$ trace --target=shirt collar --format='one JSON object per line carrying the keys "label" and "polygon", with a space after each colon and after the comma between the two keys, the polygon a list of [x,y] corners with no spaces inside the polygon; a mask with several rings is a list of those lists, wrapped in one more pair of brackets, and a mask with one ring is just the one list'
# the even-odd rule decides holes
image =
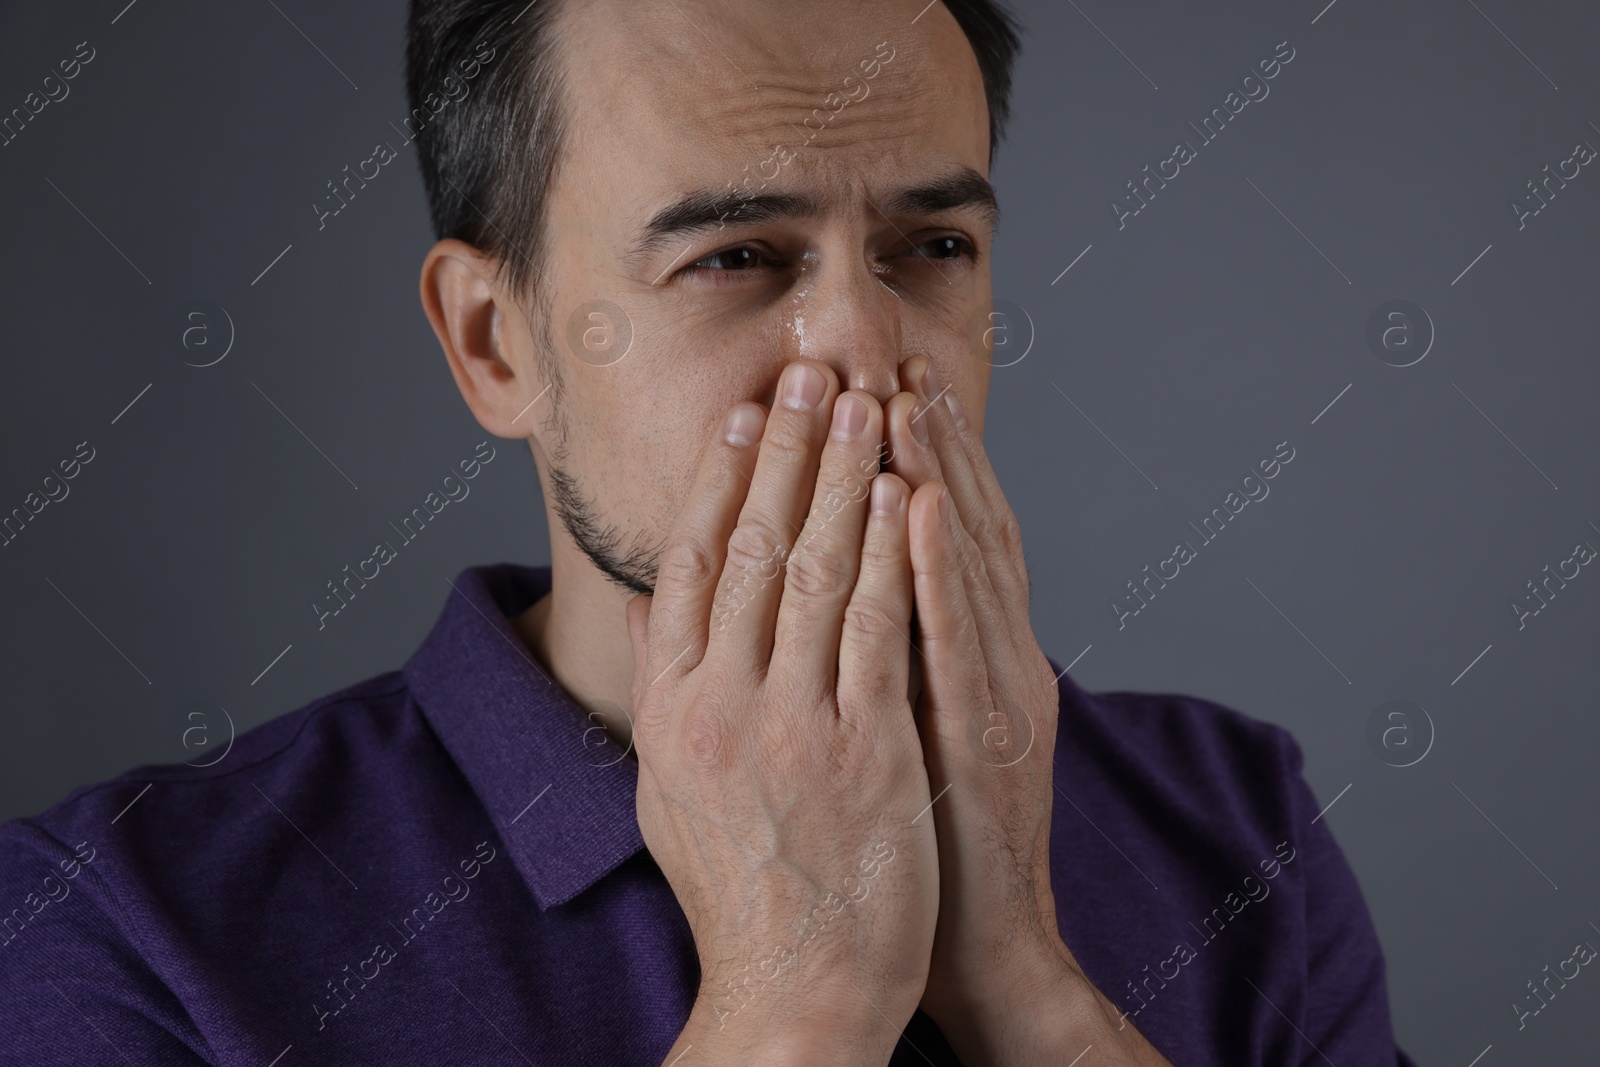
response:
{"label": "shirt collar", "polygon": [[550,590],[550,570],[503,563],[468,568],[459,574],[433,630],[406,663],[402,673],[421,710],[499,828],[506,845],[541,910],[570,901],[644,847],[636,816],[637,765],[534,660],[510,621]]}

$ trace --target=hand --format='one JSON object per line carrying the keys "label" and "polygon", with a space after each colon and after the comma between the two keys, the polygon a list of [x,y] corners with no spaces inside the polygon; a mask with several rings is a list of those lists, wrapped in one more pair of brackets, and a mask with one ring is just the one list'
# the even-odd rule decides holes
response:
{"label": "hand", "polygon": [[902,365],[902,383],[916,394],[899,393],[888,404],[893,469],[913,487],[910,529],[923,684],[916,711],[934,803],[940,873],[940,907],[928,984],[922,1003],[966,1063],[1039,1062],[1041,1055],[1063,1053],[1070,1060],[1092,1039],[1103,1053],[1120,1049],[1142,1062],[1164,1062],[1086,979],[1059,933],[1050,876],[1049,837],[1058,710],[1057,680],[1030,627],[1028,580],[1017,522],[996,480],[976,431],[966,421],[954,393],[937,384],[929,360],[917,356]]}
{"label": "hand", "polygon": [[683,907],[700,957],[701,987],[691,1018],[668,1061],[692,1044],[696,1063],[770,1061],[775,1049],[813,1061],[885,1063],[924,990],[937,912],[939,884],[933,819],[914,820],[932,799],[908,696],[912,598],[906,485],[894,474],[877,475],[884,423],[882,406],[867,392],[838,395],[838,379],[825,364],[801,360],[785,369],[770,417],[758,403],[738,404],[702,462],[688,500],[661,558],[654,597],[636,597],[627,607],[635,658],[633,737],[640,764],[637,807],[642,836]]}

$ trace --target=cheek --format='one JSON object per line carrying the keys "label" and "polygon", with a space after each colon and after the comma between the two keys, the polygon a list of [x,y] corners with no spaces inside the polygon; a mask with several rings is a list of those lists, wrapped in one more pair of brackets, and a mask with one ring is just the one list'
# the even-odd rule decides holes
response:
{"label": "cheek", "polygon": [[626,360],[612,367],[592,368],[568,360],[569,466],[586,491],[600,503],[606,518],[626,530],[650,530],[662,537],[669,533],[683,506],[707,449],[719,440],[727,410],[741,400],[755,400],[769,407],[783,360],[777,353],[775,323],[743,323],[720,332],[686,316],[656,315],[636,326],[633,346]]}
{"label": "cheek", "polygon": [[753,400],[771,408],[779,374],[792,356],[786,317],[773,307],[745,311],[687,298],[654,311],[634,333],[638,360],[627,381],[629,416],[649,425],[675,419],[673,408],[685,414],[679,424],[698,452],[700,444],[720,432],[722,416],[738,401]]}

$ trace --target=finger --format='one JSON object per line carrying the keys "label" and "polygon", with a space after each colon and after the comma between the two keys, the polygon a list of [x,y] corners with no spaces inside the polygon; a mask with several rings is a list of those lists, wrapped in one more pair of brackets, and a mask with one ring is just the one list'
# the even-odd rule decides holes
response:
{"label": "finger", "polygon": [[910,557],[921,650],[926,662],[925,690],[932,703],[933,720],[924,724],[942,737],[965,744],[971,724],[989,705],[988,665],[981,649],[978,627],[956,559],[957,518],[948,488],[934,481],[915,490],[909,508]]}
{"label": "finger", "polygon": [[643,686],[648,649],[649,617],[652,599],[651,595],[641,594],[629,599],[625,607],[625,615],[635,666],[630,694],[631,703],[637,706]]}
{"label": "finger", "polygon": [[812,492],[838,386],[837,375],[823,363],[799,359],[785,368],[777,387],[776,402],[768,418],[748,492],[726,546],[726,561],[715,598],[711,651],[755,673],[764,674],[770,659],[777,611],[782,594],[784,565],[798,536]]}
{"label": "finger", "polygon": [[902,365],[902,374],[909,379],[924,404],[923,417],[943,482],[950,488],[961,524],[980,551],[995,592],[1013,609],[1026,607],[1028,600],[1027,578],[1017,521],[998,484],[976,432],[966,420],[955,392],[940,382],[930,360],[919,355]]}
{"label": "finger", "polygon": [[881,406],[869,392],[851,391],[838,395],[812,496],[812,505],[785,567],[785,580],[775,626],[771,672],[788,690],[819,699],[836,691],[840,639],[845,611],[857,582],[871,481],[878,470],[883,418]]}
{"label": "finger", "polygon": [[838,654],[838,688],[841,714],[875,715],[908,699],[910,671],[910,635],[913,598],[908,519],[911,490],[899,476],[885,471],[871,480],[870,511],[861,549],[859,576],[845,612]]}
{"label": "finger", "polygon": [[654,596],[647,605],[647,650],[636,658],[640,701],[653,686],[683,676],[704,658],[708,642],[709,618],[735,516],[748,490],[766,414],[760,405],[749,401],[736,404],[726,415],[720,432],[702,459],[686,503],[658,560]]}
{"label": "finger", "polygon": [[888,468],[905,480],[912,492],[928,481],[940,481],[937,454],[934,450],[928,432],[929,422],[923,405],[913,393],[903,391],[894,395],[885,406]]}
{"label": "finger", "polygon": [[[903,392],[890,399],[888,407],[891,454],[890,469],[904,478],[913,490],[934,483],[949,486],[928,429],[944,404],[927,405],[911,393]],[[963,578],[969,600],[977,617],[980,636],[987,655],[994,661],[1004,656],[1014,625],[1010,603],[998,595],[987,573],[988,567],[981,550],[962,524],[958,522],[955,534],[955,564]],[[927,363],[920,356],[902,366],[920,371],[919,363]],[[910,384],[920,387],[920,379]]]}

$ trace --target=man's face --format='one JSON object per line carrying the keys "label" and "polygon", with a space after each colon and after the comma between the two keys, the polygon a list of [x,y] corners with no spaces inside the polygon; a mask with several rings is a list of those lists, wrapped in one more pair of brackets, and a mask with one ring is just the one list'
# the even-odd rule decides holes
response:
{"label": "man's face", "polygon": [[912,355],[926,355],[981,430],[989,363],[979,341],[990,299],[988,260],[994,223],[988,198],[988,116],[978,62],[955,20],[940,3],[764,0],[584,0],[567,6],[559,46],[567,106],[566,141],[548,203],[546,287],[551,301],[547,334],[557,379],[534,446],[569,530],[611,576],[645,592],[700,458],[730,405],[749,398],[771,407],[780,370],[802,356],[828,363],[843,383],[887,400],[901,389],[898,365]]}

